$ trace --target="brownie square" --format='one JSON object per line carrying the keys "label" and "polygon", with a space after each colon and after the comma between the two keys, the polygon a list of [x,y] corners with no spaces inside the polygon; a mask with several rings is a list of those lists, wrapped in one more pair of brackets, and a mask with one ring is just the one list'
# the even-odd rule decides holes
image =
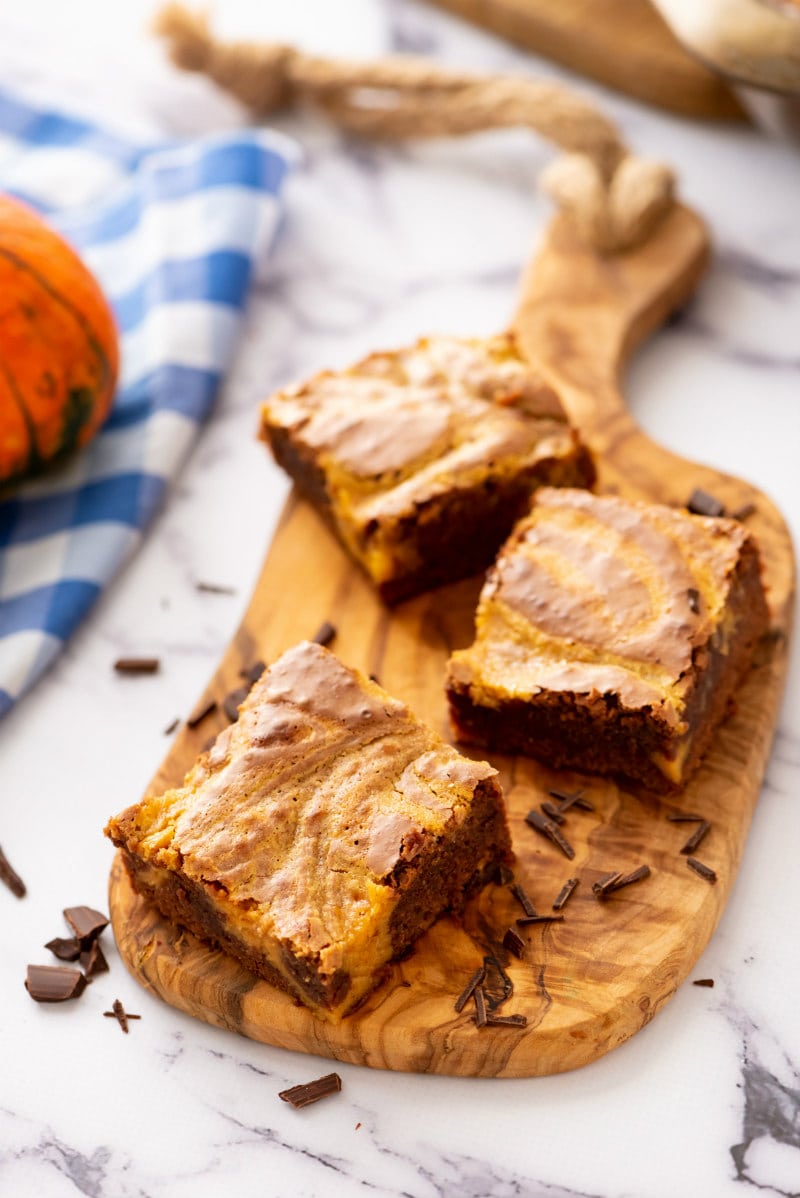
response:
{"label": "brownie square", "polygon": [[277,460],[326,519],[346,549],[371,578],[385,603],[394,603],[428,588],[481,571],[489,564],[517,518],[526,511],[531,493],[541,484],[588,486],[595,480],[592,460],[569,424],[556,393],[522,357],[511,333],[487,339],[426,338],[406,350],[373,354],[346,371],[319,373],[302,385],[276,393],[263,405],[261,431]]}
{"label": "brownie square", "polygon": [[474,644],[450,657],[447,690],[453,723],[460,741],[533,756],[552,766],[620,776],[662,793],[682,787],[695,769],[769,620],[754,538],[735,520],[695,516],[683,510],[570,489],[538,491],[530,514],[517,525],[490,572],[480,598]]}
{"label": "brownie square", "polygon": [[413,716],[406,706],[318,645],[305,642],[284,654],[263,674],[240,709],[239,720],[223,732],[187,775],[183,786],[147,798],[110,821],[105,832],[121,849],[135,889],[155,902],[165,916],[232,954],[248,969],[289,992],[316,1011],[334,1019],[351,1012],[382,979],[391,960],[403,955],[442,912],[460,910],[469,896],[493,874],[497,864],[510,858],[510,842],[500,788],[491,765],[466,759]]}

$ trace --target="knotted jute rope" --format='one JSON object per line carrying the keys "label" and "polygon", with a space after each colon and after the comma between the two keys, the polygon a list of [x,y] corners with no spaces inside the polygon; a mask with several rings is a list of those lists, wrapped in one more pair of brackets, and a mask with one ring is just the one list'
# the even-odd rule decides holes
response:
{"label": "knotted jute rope", "polygon": [[204,17],[173,3],[161,10],[156,19],[155,31],[166,39],[173,61],[183,69],[205,73],[259,116],[304,103],[321,110],[344,131],[375,138],[441,137],[511,126],[529,127],[567,152],[544,171],[542,186],[572,221],[581,239],[603,254],[620,252],[642,243],[673,203],[674,176],[666,166],[630,155],[613,124],[587,102],[560,84],[514,76],[484,76],[446,71],[425,59],[392,57],[372,62],[345,62],[307,55],[287,45],[218,42]]}

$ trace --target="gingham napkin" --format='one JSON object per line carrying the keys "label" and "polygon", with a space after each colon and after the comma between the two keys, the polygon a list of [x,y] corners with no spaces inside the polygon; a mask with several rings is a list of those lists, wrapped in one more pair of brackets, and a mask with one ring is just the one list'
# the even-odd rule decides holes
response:
{"label": "gingham napkin", "polygon": [[248,131],[191,143],[151,146],[134,145],[83,121],[35,109],[0,90],[0,188],[32,203],[79,251],[98,278],[114,308],[122,339],[122,373],[112,412],[99,436],[85,449],[39,479],[26,482],[0,500],[0,716],[43,673],[116,570],[135,548],[210,408],[232,353],[255,256],[265,253],[278,225],[280,184],[297,153],[289,140],[265,131]]}

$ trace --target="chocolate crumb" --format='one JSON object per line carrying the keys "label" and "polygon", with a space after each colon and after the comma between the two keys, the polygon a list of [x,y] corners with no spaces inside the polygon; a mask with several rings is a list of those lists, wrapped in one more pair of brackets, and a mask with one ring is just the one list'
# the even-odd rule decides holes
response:
{"label": "chocolate crumb", "polygon": [[180,723],[180,717],[175,717],[164,730],[164,735],[172,735],[177,729]]}
{"label": "chocolate crumb", "polygon": [[313,642],[325,647],[329,646],[335,638],[337,632],[336,628],[331,622],[326,620],[322,624],[312,639]]}
{"label": "chocolate crumb", "polygon": [[479,985],[473,990],[473,999],[476,1007],[475,1022],[479,1028],[486,1026],[487,1020],[486,1000],[483,988]]}
{"label": "chocolate crumb", "polygon": [[87,982],[100,973],[109,971],[109,967],[99,942],[95,940],[88,949],[82,951],[80,955],[80,963],[83,968]]}
{"label": "chocolate crumb", "polygon": [[743,505],[730,514],[732,519],[739,521],[744,521],[755,513],[757,509],[756,504],[752,502],[748,502]]}
{"label": "chocolate crumb", "polygon": [[198,581],[195,585],[195,589],[199,592],[224,595],[236,595],[236,589],[231,586],[220,584],[216,584],[202,581]]}
{"label": "chocolate crumb", "polygon": [[688,866],[702,878],[712,884],[716,883],[717,879],[717,875],[715,871],[704,863],[692,856],[688,856],[686,859]]}
{"label": "chocolate crumb", "polygon": [[548,791],[548,794],[559,802],[560,811],[563,813],[573,806],[583,810],[593,812],[595,808],[591,801],[585,798],[584,790],[578,789],[573,792],[564,792],[554,788]]}
{"label": "chocolate crumb", "polygon": [[494,878],[495,884],[500,885],[508,885],[513,881],[514,877],[513,871],[504,863],[500,863],[496,866]]}
{"label": "chocolate crumb", "polygon": [[260,677],[266,667],[265,661],[259,660],[250,666],[241,668],[239,672],[240,676],[248,681],[252,686]]}
{"label": "chocolate crumb", "polygon": [[239,705],[244,702],[250,692],[250,685],[237,688],[226,695],[223,701],[223,710],[228,719],[233,723],[237,722],[239,717]]}
{"label": "chocolate crumb", "polygon": [[709,517],[721,517],[725,515],[725,505],[715,497],[701,488],[695,488],[690,496],[686,506],[691,513]]}
{"label": "chocolate crumb", "polygon": [[286,1090],[279,1092],[278,1097],[296,1109],[300,1109],[314,1103],[327,1096],[341,1091],[342,1085],[340,1076],[334,1072],[307,1083],[298,1085]]}
{"label": "chocolate crumb", "polygon": [[549,914],[543,915],[537,915],[518,918],[515,923],[521,927],[528,926],[536,924],[563,921],[564,916],[559,914],[553,915]]}
{"label": "chocolate crumb", "polygon": [[692,984],[696,986],[709,988],[713,988],[715,984],[714,979],[710,978],[695,979]]}
{"label": "chocolate crumb", "polygon": [[693,854],[694,852],[710,830],[711,825],[706,819],[699,823],[698,827],[682,847],[680,852],[685,855]]}
{"label": "chocolate crumb", "polygon": [[109,923],[109,918],[98,911],[87,906],[78,906],[64,909],[63,913],[66,920],[72,929],[76,937],[81,943],[82,948],[88,948]]}
{"label": "chocolate crumb", "polygon": [[204,701],[199,707],[198,706],[186,721],[187,727],[194,729],[209,715],[217,709],[217,701],[212,698]]}
{"label": "chocolate crumb", "polygon": [[578,877],[574,877],[569,879],[564,885],[551,906],[554,911],[560,911],[565,905],[578,885],[579,881]]}
{"label": "chocolate crumb", "polygon": [[81,954],[81,945],[79,940],[75,938],[53,938],[43,946],[48,949],[60,960],[70,962],[78,960]]}
{"label": "chocolate crumb", "polygon": [[0,879],[17,898],[23,898],[27,893],[25,884],[22,879],[16,872],[11,865],[1,847],[0,849]]}
{"label": "chocolate crumb", "polygon": [[687,591],[687,596],[690,609],[694,614],[698,614],[700,610],[700,593],[696,588],[690,587]]}
{"label": "chocolate crumb", "polygon": [[368,676],[371,681],[378,685],[381,685],[379,677],[375,673],[370,673]]}
{"label": "chocolate crumb", "polygon": [[481,985],[484,980],[486,975],[486,971],[484,966],[480,966],[473,974],[470,978],[465,987],[455,1002],[455,1010],[458,1014],[461,1012],[477,987]]}
{"label": "chocolate crumb", "polygon": [[51,1003],[66,1001],[79,997],[87,985],[84,975],[79,969],[66,966],[50,966],[28,965],[25,983],[26,988],[32,999],[38,1002]]}
{"label": "chocolate crumb", "polygon": [[104,1017],[116,1018],[116,1019],[125,1035],[129,1033],[128,1020],[140,1020],[142,1015],[136,1014],[128,1013],[119,999],[115,999],[112,1005],[112,1010],[103,1012]]}
{"label": "chocolate crumb", "polygon": [[667,818],[670,822],[704,822],[705,817],[696,813],[686,813],[676,812],[668,815]]}
{"label": "chocolate crumb", "polygon": [[355,1126],[355,1130],[359,1130],[361,1128],[362,1124],[361,1122],[357,1122],[357,1123]]}
{"label": "chocolate crumb", "polygon": [[506,932],[503,938],[502,943],[505,949],[519,959],[523,958],[526,945],[524,939],[518,934],[514,928],[509,928]]}
{"label": "chocolate crumb", "polygon": [[527,1024],[527,1017],[521,1014],[512,1014],[504,1016],[500,1015],[488,1014],[486,1021],[486,1026],[498,1026],[525,1027]]}
{"label": "chocolate crumb", "polygon": [[560,808],[548,800],[544,800],[541,804],[541,808],[544,814],[561,826],[565,821],[565,817]]}
{"label": "chocolate crumb", "polygon": [[525,891],[518,883],[514,882],[509,887],[510,891],[522,908],[526,916],[530,917],[537,916],[536,908]]}
{"label": "chocolate crumb", "polygon": [[544,835],[554,843],[564,854],[569,859],[574,859],[575,851],[556,824],[536,810],[530,810],[525,818],[526,822],[537,831]]}
{"label": "chocolate crumb", "polygon": [[161,661],[157,658],[132,658],[118,658],[114,663],[114,670],[118,673],[128,675],[146,675],[153,674],[159,671]]}

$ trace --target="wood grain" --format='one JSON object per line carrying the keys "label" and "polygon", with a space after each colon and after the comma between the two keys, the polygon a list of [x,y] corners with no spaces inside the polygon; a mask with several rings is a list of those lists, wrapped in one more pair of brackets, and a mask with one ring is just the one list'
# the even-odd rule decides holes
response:
{"label": "wood grain", "polygon": [[730,85],[687,51],[649,0],[588,0],[435,0],[435,3],[567,68],[647,103],[681,115],[703,119],[741,120],[747,118]]}
{"label": "wood grain", "polygon": [[[763,548],[774,625],[737,695],[735,710],[719,729],[699,773],[680,796],[667,801],[623,791],[609,781],[546,769],[527,759],[492,756],[502,775],[518,862],[516,875],[543,914],[569,876],[581,878],[561,922],[525,928],[525,959],[510,958],[500,941],[521,911],[506,887],[490,886],[469,908],[460,924],[449,918],[439,921],[361,1010],[337,1025],[325,1022],[193,937],[173,928],[132,891],[123,867],[115,860],[110,889],[112,919],[121,955],[136,978],[169,1002],[200,1018],[268,1043],[382,1068],[480,1076],[534,1076],[575,1068],[602,1055],[646,1024],[686,977],[717,925],[735,877],[768,754],[786,670],[794,579],[792,547],[782,517],[764,496],[743,482],[676,457],[648,440],[627,414],[617,386],[620,372],[633,347],[693,291],[707,258],[707,239],[698,217],[678,207],[644,248],[606,261],[577,246],[562,221],[556,220],[524,282],[516,327],[525,347],[560,389],[572,417],[599,456],[600,489],[681,504],[697,485],[719,496],[732,509],[755,502],[751,523]],[[270,660],[331,618],[338,628],[333,648],[345,661],[373,675],[446,737],[449,733],[442,683],[447,655],[470,641],[480,579],[465,580],[387,611],[309,506],[293,496],[287,505],[245,619],[205,694],[219,701],[240,682],[240,670],[260,658]],[[487,959],[495,992],[509,977],[514,992],[502,1011],[526,1014],[527,1028],[475,1028],[470,1004],[457,1016],[453,1002],[475,968]],[[583,785],[597,810],[570,812],[563,830],[576,850],[574,862],[527,826],[523,817],[555,787],[570,789]],[[195,728],[182,728],[151,785],[156,789],[179,782],[200,749],[226,721],[218,708]],[[713,823],[698,855],[719,874],[715,886],[692,874],[679,850],[693,828],[666,819],[673,809],[699,812]],[[642,863],[651,866],[650,878],[599,902],[591,884],[610,869],[630,871]]]}

